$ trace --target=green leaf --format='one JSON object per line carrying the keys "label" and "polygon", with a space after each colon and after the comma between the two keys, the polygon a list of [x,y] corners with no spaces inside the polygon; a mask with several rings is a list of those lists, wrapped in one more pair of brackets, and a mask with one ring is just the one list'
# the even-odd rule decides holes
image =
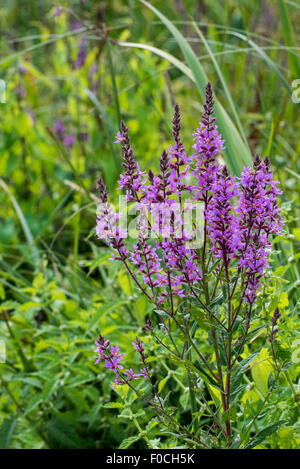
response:
{"label": "green leaf", "polygon": [[260,46],[255,42],[251,39],[249,39],[246,35],[236,32],[231,32],[232,35],[248,43],[258,54],[266,63],[277,76],[279,80],[291,96],[292,94],[292,89],[285,77],[282,75],[277,64],[270,59],[270,58]]}
{"label": "green leaf", "polygon": [[231,388],[231,392],[232,396],[236,396],[243,388],[242,386],[241,388],[241,382],[243,378],[244,373],[246,372],[249,367],[251,363],[258,355],[258,353],[257,352],[252,354],[248,357],[244,359],[235,366],[233,370]]}
{"label": "green leaf", "polygon": [[47,437],[49,441],[52,448],[59,449],[74,449],[83,448],[84,444],[75,430],[69,425],[57,419],[52,419],[43,426],[42,430],[47,432]]}
{"label": "green leaf", "polygon": [[108,403],[101,406],[104,408],[124,408],[124,404],[117,402],[112,402],[114,403]]}
{"label": "green leaf", "polygon": [[158,388],[158,392],[161,392],[167,382],[169,378],[169,376],[166,377],[159,382]]}
{"label": "green leaf", "polygon": [[[293,27],[288,14],[285,4],[284,0],[278,0],[279,11],[284,39],[285,44],[287,48],[296,47],[297,49],[297,43],[293,29]],[[297,57],[291,52],[293,51],[288,50],[288,57],[290,66],[293,76],[299,78],[300,76],[300,70],[299,61]]]}
{"label": "green leaf", "polygon": [[214,306],[222,304],[224,302],[224,298],[223,293],[219,293],[221,294],[213,300],[208,306],[210,307],[208,308],[212,308]]}
{"label": "green leaf", "polygon": [[125,295],[129,296],[131,293],[130,281],[128,275],[128,273],[124,270],[120,270],[118,276],[118,281],[120,285],[120,286],[125,294]]}
{"label": "green leaf", "polygon": [[255,361],[252,366],[251,371],[252,377],[254,381],[256,386],[262,395],[266,395],[268,391],[268,380],[270,372],[273,370],[273,366],[271,362],[271,357],[270,357],[267,349],[263,348]]}
{"label": "green leaf", "polygon": [[85,88],[84,91],[88,97],[97,109],[101,116],[103,116],[103,123],[106,134],[107,132],[107,137],[110,150],[114,160],[117,172],[121,171],[121,161],[118,157],[115,149],[113,145],[114,134],[116,133],[113,125],[110,120],[110,116],[107,113],[104,107],[99,100],[95,94],[89,89]]}
{"label": "green leaf", "polygon": [[40,394],[36,394],[33,399],[30,401],[25,410],[24,415],[25,416],[27,415],[39,406],[39,405],[43,400],[43,396]]}
{"label": "green leaf", "polygon": [[271,424],[267,426],[257,433],[257,435],[248,442],[244,447],[244,449],[252,449],[259,445],[261,443],[269,436],[275,432],[283,425],[287,423],[287,420],[281,420],[279,421]]}
{"label": "green leaf", "polygon": [[222,415],[222,421],[225,422],[228,420],[237,418],[236,417],[237,411],[235,404],[234,406],[233,404],[230,408],[225,411]]}
{"label": "green leaf", "polygon": [[278,307],[280,310],[285,308],[289,306],[289,301],[288,294],[286,292],[282,292],[281,291],[279,300],[278,305]]}
{"label": "green leaf", "polygon": [[15,416],[14,418],[10,419],[5,419],[0,427],[0,449],[8,449],[10,445],[14,430],[15,430],[17,419]]}
{"label": "green leaf", "polygon": [[76,408],[78,408],[84,411],[88,411],[89,410],[89,406],[86,401],[83,395],[82,391],[76,390],[78,389],[64,387],[64,391],[66,395]]}
{"label": "green leaf", "polygon": [[139,440],[140,438],[140,436],[134,436],[127,438],[124,440],[122,442],[119,447],[119,449],[126,449],[130,446],[135,442]]}
{"label": "green leaf", "polygon": [[27,242],[29,245],[33,245],[34,241],[34,240],[27,222],[21,209],[17,201],[13,195],[10,191],[4,180],[3,181],[0,177],[0,184],[3,189],[9,197],[19,218],[20,223],[24,232]]}
{"label": "green leaf", "polygon": [[58,380],[57,378],[53,378],[53,379],[47,382],[44,388],[42,395],[43,401],[47,401],[50,398],[58,384]]}

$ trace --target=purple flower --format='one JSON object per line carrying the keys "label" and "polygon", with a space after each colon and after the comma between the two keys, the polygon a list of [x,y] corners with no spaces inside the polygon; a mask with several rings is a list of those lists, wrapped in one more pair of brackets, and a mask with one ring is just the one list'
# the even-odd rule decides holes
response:
{"label": "purple flower", "polygon": [[53,18],[58,17],[60,16],[63,11],[63,8],[61,6],[57,6],[55,9],[54,13],[53,14]]}
{"label": "purple flower", "polygon": [[109,347],[110,343],[109,339],[105,341],[104,337],[100,335],[98,341],[95,341],[96,346],[97,344],[97,348],[94,352],[99,354],[99,356],[96,361],[95,364],[99,363],[99,362],[103,357],[106,353]]}
{"label": "purple flower", "polygon": [[75,22],[74,24],[73,22],[71,29],[72,31],[76,31],[82,28],[82,24],[79,22]]}
{"label": "purple flower", "polygon": [[229,261],[234,255],[237,249],[239,242],[239,227],[234,213],[231,199],[238,195],[238,186],[235,180],[228,172],[227,168],[223,167],[216,175],[216,179],[212,184],[212,197],[209,206],[206,210],[205,216],[208,223],[208,232],[211,243],[211,249],[216,258],[223,258],[227,270]]}
{"label": "purple flower", "polygon": [[80,132],[79,135],[79,139],[83,142],[89,141],[88,140],[88,138],[89,136],[87,132]]}
{"label": "purple flower", "polygon": [[133,372],[132,368],[131,368],[126,371],[124,371],[124,373],[127,377],[128,380],[137,379],[141,376],[142,376],[142,374],[138,374]]}
{"label": "purple flower", "polygon": [[125,137],[123,137],[122,133],[119,131],[118,130],[116,137],[116,141],[115,139],[114,143],[121,143],[125,141]]}
{"label": "purple flower", "polygon": [[127,234],[126,230],[122,230],[118,225],[119,215],[115,213],[108,201],[108,196],[105,185],[101,176],[98,181],[97,188],[99,192],[100,205],[99,206],[99,212],[97,216],[96,235],[99,239],[103,239],[110,245],[117,250],[119,255],[118,260],[122,259],[125,260],[128,256],[129,253],[123,241]]}
{"label": "purple flower", "polygon": [[120,364],[124,356],[124,354],[119,353],[119,345],[112,346],[108,340],[106,340],[100,333],[98,341],[94,341],[98,348],[94,351],[99,354],[95,364],[96,366],[100,361],[104,360],[104,367],[112,370],[115,374],[115,385],[124,384],[128,381],[142,377],[140,376],[148,377],[148,372],[145,364],[145,360],[143,344],[136,337],[136,341],[133,343],[136,349],[140,354],[143,362],[145,366],[145,370],[141,370],[141,373],[134,373],[132,368],[125,370],[123,365]]}
{"label": "purple flower", "polygon": [[63,143],[65,147],[72,148],[74,146],[75,142],[75,136],[72,134],[67,134],[64,138]]}
{"label": "purple flower", "polygon": [[238,265],[247,276],[245,292],[245,299],[252,305],[256,298],[256,293],[261,284],[261,279],[265,270],[268,266],[268,255],[271,245],[268,238],[270,234],[277,234],[282,230],[283,223],[277,202],[277,196],[282,192],[277,188],[278,182],[273,180],[273,175],[270,169],[270,161],[267,157],[263,163],[257,154],[253,164],[253,170],[248,167],[244,169],[241,178],[240,191],[237,208],[240,241],[239,239],[239,248],[235,256],[239,259]]}
{"label": "purple flower", "polygon": [[18,84],[15,89],[15,90],[17,94],[20,98],[25,98],[27,96],[27,92],[25,88],[20,84]]}
{"label": "purple flower", "polygon": [[190,159],[187,158],[183,142],[182,143],[180,135],[181,125],[180,107],[176,102],[174,110],[174,116],[172,122],[172,134],[175,140],[175,144],[170,146],[168,152],[168,165],[172,172],[169,175],[168,180],[172,193],[176,193],[181,199],[182,195],[182,192],[189,188],[185,185],[185,178],[188,173],[190,168],[188,163]]}
{"label": "purple flower", "polygon": [[117,345],[115,346],[111,346],[110,351],[113,356],[114,356],[118,355],[119,351],[119,346]]}
{"label": "purple flower", "polygon": [[128,134],[129,129],[125,124],[123,120],[121,123],[121,131],[117,133],[117,138],[116,142],[122,143],[123,157],[124,161],[122,164],[125,170],[123,174],[120,175],[120,180],[118,181],[119,189],[126,188],[127,190],[127,196],[128,200],[137,201],[139,202],[141,200],[142,194],[138,194],[145,191],[145,183],[146,179],[144,173],[140,171],[139,166],[134,157],[133,153],[133,149],[131,148],[129,135]]}
{"label": "purple flower", "polygon": [[112,355],[108,357],[105,361],[104,367],[106,367],[110,369],[115,372],[117,372],[118,369],[123,369],[123,366],[118,363],[123,359],[124,354],[121,355]]}
{"label": "purple flower", "polygon": [[36,125],[37,121],[36,115],[35,114],[33,110],[28,110],[28,114],[30,117],[34,125]]}
{"label": "purple flower", "polygon": [[144,351],[144,347],[142,343],[141,342],[137,336],[134,343],[133,341],[132,344],[133,344],[136,351],[140,353],[143,353]]}
{"label": "purple flower", "polygon": [[56,135],[58,139],[58,140],[62,141],[63,140],[63,136],[65,131],[65,127],[63,123],[59,120],[56,120],[54,123],[53,128],[54,132]]}
{"label": "purple flower", "polygon": [[97,65],[96,66],[95,64],[91,66],[90,71],[90,73],[89,71],[91,77],[93,77],[93,75],[97,73],[99,69]]}
{"label": "purple flower", "polygon": [[133,265],[137,266],[140,273],[142,274],[145,284],[148,285],[153,289],[154,284],[156,275],[161,273],[160,260],[155,249],[148,244],[145,239],[140,239],[138,243],[134,247],[134,252],[131,254],[130,259]]}
{"label": "purple flower", "polygon": [[80,43],[78,52],[77,57],[75,63],[75,69],[79,69],[82,68],[85,62],[86,58],[86,52],[87,40],[84,38],[83,38]]}
{"label": "purple flower", "polygon": [[143,368],[140,370],[142,372],[139,374],[145,378],[148,378],[149,376],[148,370],[145,368]]}
{"label": "purple flower", "polygon": [[19,73],[23,75],[23,74],[27,73],[27,68],[23,65],[21,65],[18,67]]}

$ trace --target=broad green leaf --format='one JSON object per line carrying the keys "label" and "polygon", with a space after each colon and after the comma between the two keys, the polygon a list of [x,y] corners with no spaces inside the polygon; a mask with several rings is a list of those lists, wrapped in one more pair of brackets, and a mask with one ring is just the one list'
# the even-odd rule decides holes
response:
{"label": "broad green leaf", "polygon": [[232,405],[229,409],[222,414],[222,421],[225,422],[230,419],[234,419],[236,418],[237,410],[235,405]]}
{"label": "broad green leaf", "polygon": [[120,285],[120,286],[125,294],[125,295],[129,296],[131,293],[130,281],[128,275],[124,270],[120,270],[118,276],[118,281]]}
{"label": "broad green leaf", "polygon": [[56,419],[52,419],[43,426],[42,430],[47,433],[47,438],[50,443],[52,448],[59,449],[76,449],[83,448],[84,445],[77,433],[71,426],[60,420]]}
{"label": "broad green leaf", "polygon": [[268,391],[268,380],[270,372],[274,369],[271,360],[271,358],[267,349],[263,348],[253,364],[251,368],[251,374],[256,386],[262,395],[266,395]]}
{"label": "broad green leaf", "polygon": [[104,408],[124,408],[124,404],[117,402],[111,402],[113,403],[108,403],[101,406]]}
{"label": "broad green leaf", "polygon": [[4,420],[0,427],[0,449],[8,449],[10,445],[11,441],[16,425],[17,421],[17,417],[13,417],[13,418]]}
{"label": "broad green leaf", "polygon": [[119,449],[126,449],[134,443],[140,439],[140,436],[134,436],[127,438],[124,440],[122,442],[119,447]]}
{"label": "broad green leaf", "polygon": [[24,415],[25,416],[29,414],[38,407],[43,400],[43,398],[42,394],[39,394],[35,395],[31,401],[30,401],[25,410]]}
{"label": "broad green leaf", "polygon": [[74,406],[79,408],[82,410],[87,412],[89,410],[89,406],[87,402],[84,397],[83,392],[73,388],[68,387],[64,387],[64,392],[69,399],[70,399]]}
{"label": "broad green leaf", "polygon": [[280,297],[278,304],[278,307],[279,309],[283,309],[289,306],[289,301],[288,294],[285,292],[281,292]]}
{"label": "broad green leaf", "polygon": [[279,421],[271,424],[267,426],[258,432],[256,436],[249,441],[244,447],[244,449],[252,449],[259,445],[261,443],[269,436],[275,432],[283,425],[287,423],[287,421],[285,420],[281,420]]}
{"label": "broad green leaf", "polygon": [[164,387],[167,382],[169,378],[169,376],[166,377],[159,382],[158,388],[158,392],[160,393]]}

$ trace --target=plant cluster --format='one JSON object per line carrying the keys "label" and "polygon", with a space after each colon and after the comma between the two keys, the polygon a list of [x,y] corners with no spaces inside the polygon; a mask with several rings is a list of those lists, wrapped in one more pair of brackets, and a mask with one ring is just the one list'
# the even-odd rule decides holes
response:
{"label": "plant cluster", "polygon": [[[279,193],[278,181],[274,180],[268,156],[263,161],[257,154],[253,161],[253,168],[245,167],[240,178],[232,176],[219,159],[224,143],[216,124],[212,86],[209,82],[206,87],[206,98],[201,122],[194,136],[193,154],[188,156],[180,136],[180,107],[176,105],[172,123],[174,144],[162,152],[159,164],[159,171],[156,175],[150,170],[147,175],[140,168],[135,158],[128,133],[128,128],[123,121],[116,141],[121,143],[123,154],[123,170],[119,182],[119,189],[126,188],[127,202],[134,202],[144,216],[139,217],[137,242],[130,248],[125,242],[126,232],[119,225],[119,218],[108,201],[108,195],[102,178],[97,182],[101,205],[97,220],[96,232],[98,237],[105,240],[114,251],[113,259],[123,263],[128,273],[142,294],[152,303],[160,321],[159,325],[166,335],[163,339],[157,337],[149,317],[145,326],[154,341],[158,342],[170,360],[173,356],[185,363],[186,373],[192,378],[191,391],[203,393],[203,384],[199,378],[205,373],[209,378],[211,385],[220,392],[224,425],[211,408],[217,428],[230,445],[232,441],[232,418],[230,410],[240,392],[237,385],[242,353],[249,336],[252,318],[257,312],[257,298],[260,293],[263,278],[269,266],[269,257],[271,250],[271,236],[281,233],[283,222],[277,202]],[[144,367],[136,374],[132,369],[126,370],[121,363],[125,354],[120,354],[118,346],[110,346],[110,341],[100,335],[97,344],[98,362],[104,359],[104,366],[114,371],[117,385],[128,385],[140,395],[139,387],[135,387],[133,381],[143,378],[150,380],[152,397],[142,397],[153,406],[162,418],[170,417],[155,385],[155,378],[151,376],[141,341],[137,336],[134,346],[139,353]],[[192,223],[192,230],[186,230],[185,210],[202,202],[204,220],[202,245],[197,247],[190,244],[197,229],[198,220]],[[209,337],[212,346],[210,355],[202,353],[197,337],[200,316],[209,324]],[[193,414],[193,436],[197,441],[199,424]],[[276,311],[270,339],[272,344],[279,315]],[[173,335],[179,332],[184,339],[179,345]],[[157,217],[153,220],[153,203],[156,208]],[[170,214],[168,218],[164,218],[166,207]],[[190,364],[196,361],[197,365],[191,368]]]}

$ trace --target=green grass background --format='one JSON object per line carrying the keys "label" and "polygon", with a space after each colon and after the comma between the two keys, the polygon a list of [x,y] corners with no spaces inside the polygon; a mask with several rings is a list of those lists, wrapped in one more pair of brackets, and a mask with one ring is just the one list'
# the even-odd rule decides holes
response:
{"label": "green grass background", "polygon": [[[283,311],[282,348],[294,356],[294,361],[276,396],[273,419],[288,418],[290,423],[266,441],[267,447],[296,447],[297,368],[296,319],[299,313],[299,201],[300,105],[292,101],[292,82],[300,77],[300,5],[294,0],[229,0],[109,1],[61,1],[62,14],[54,16],[58,3],[49,1],[3,0],[0,6],[0,78],[6,81],[6,102],[0,105],[0,336],[6,347],[6,361],[0,365],[1,392],[0,401],[0,447],[27,448],[64,447],[117,447],[127,437],[135,447],[145,447],[144,439],[134,440],[135,428],[131,420],[104,406],[112,400],[111,378],[93,364],[93,342],[100,330],[126,350],[144,323],[150,307],[143,298],[137,297],[124,271],[109,259],[109,252],[94,236],[97,178],[102,173],[113,200],[117,198],[116,184],[121,166],[120,148],[113,144],[121,118],[129,125],[136,156],[143,169],[156,168],[161,151],[171,143],[171,122],[174,102],[178,102],[182,109],[183,139],[191,152],[192,134],[200,121],[205,83],[210,80],[215,90],[218,125],[226,140],[225,162],[237,177],[243,166],[250,163],[254,154],[268,155],[282,188],[281,205],[286,221],[285,234],[275,240],[272,264],[276,282],[267,289],[261,313],[269,318],[277,304]],[[244,416],[249,422],[266,389],[267,367],[256,373],[255,387],[245,399]],[[76,140],[74,147],[65,149],[53,137],[53,124],[59,118]],[[87,39],[87,57],[83,67],[77,71],[74,66],[82,36]],[[183,415],[188,405],[176,384]],[[89,80],[92,65],[98,66],[94,84]],[[79,134],[88,132],[88,142],[80,141]],[[172,439],[166,440],[161,445],[172,446]],[[133,352],[129,352],[128,360],[134,362]],[[146,415],[139,417],[146,424]]]}

